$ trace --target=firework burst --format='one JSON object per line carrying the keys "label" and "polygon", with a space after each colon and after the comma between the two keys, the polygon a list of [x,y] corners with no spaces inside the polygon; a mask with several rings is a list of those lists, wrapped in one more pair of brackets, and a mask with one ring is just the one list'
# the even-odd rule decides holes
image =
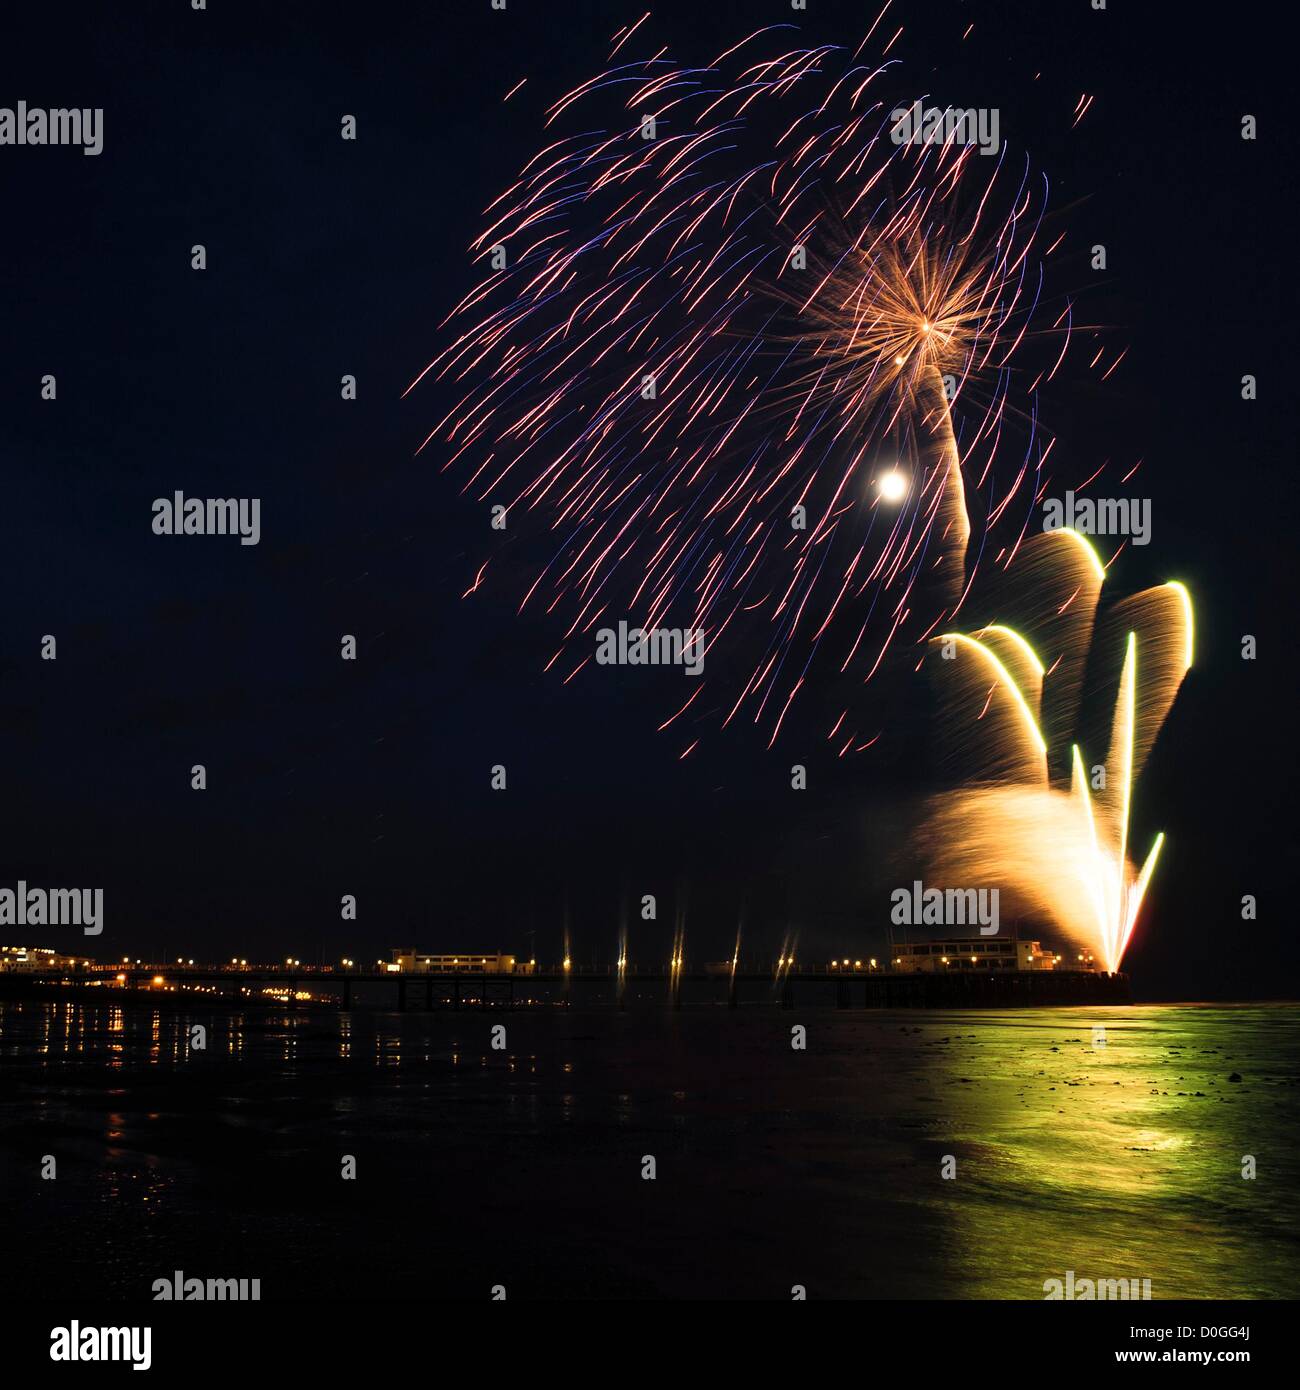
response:
{"label": "firework burst", "polygon": [[[1104,611],[1100,605],[1106,571],[1087,539],[1067,529],[1031,537],[1017,559],[1027,584],[1002,583],[996,601],[1016,617],[1016,628],[998,622],[968,634],[942,633],[932,638],[930,668],[940,687],[939,743],[952,788],[934,800],[918,838],[932,871],[952,881],[1002,884],[1014,906],[1049,919],[1111,971],[1120,968],[1165,839],[1156,835],[1138,868],[1130,859],[1133,798],[1139,777],[1193,659],[1194,614],[1188,589],[1176,580],[1123,598]],[[1095,686],[1093,701],[1084,700],[1080,677],[1091,652]]]}
{"label": "firework burst", "polygon": [[[1007,517],[1007,555],[1026,524],[1049,442],[1037,424],[1036,390],[1063,358],[1071,316],[1068,305],[1043,326],[1062,337],[1042,363],[1018,369],[1041,308],[1044,183],[1006,153],[987,159],[970,144],[899,144],[892,138],[896,69],[876,37],[879,20],[856,50],[802,45],[792,24],[761,29],[699,68],[675,62],[640,23],[616,35],[608,67],[546,109],[549,141],[487,210],[485,228],[471,246],[485,277],[447,317],[448,344],[411,384],[440,379],[456,400],[420,446],[438,445],[474,500],[504,507],[511,532],[530,525],[552,539],[518,606],[544,609],[560,635],[548,668],[568,682],[592,660],[596,627],[617,618],[644,629],[671,625],[704,632],[706,674],[663,727],[748,718],[774,738],[813,670],[860,691],[892,651],[922,640],[957,614],[991,528]],[[828,733],[840,755],[871,745],[850,693]],[[491,581],[485,564],[471,587]]]}

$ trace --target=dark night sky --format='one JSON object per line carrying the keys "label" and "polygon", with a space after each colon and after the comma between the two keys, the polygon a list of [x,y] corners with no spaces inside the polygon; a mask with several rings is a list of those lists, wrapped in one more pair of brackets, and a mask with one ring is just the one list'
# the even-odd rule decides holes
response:
{"label": "dark night sky", "polygon": [[[555,955],[567,900],[582,957],[610,955],[621,894],[657,893],[661,921],[634,934],[634,954],[662,955],[684,902],[693,956],[724,954],[743,903],[755,952],[778,944],[781,923],[798,921],[804,953],[878,948],[887,903],[862,891],[875,785],[870,763],[837,764],[796,724],[772,754],[747,735],[708,733],[690,760],[653,731],[666,706],[663,686],[542,677],[554,634],[540,618],[516,619],[507,587],[460,600],[493,537],[434,453],[412,454],[448,402],[435,392],[399,393],[441,345],[437,322],[475,279],[464,250],[482,210],[538,146],[540,106],[599,68],[611,34],[645,7],[609,0],[370,4],[62,5],[5,16],[0,104],[103,106],[105,153],[0,148],[0,455],[4,481],[0,685],[3,762],[0,882],[105,887],[107,926],[99,954],[367,956],[411,940],[430,947],[498,946]],[[1082,479],[1104,458],[1144,463],[1138,492],[1153,498],[1154,540],[1115,570],[1125,590],[1177,576],[1198,598],[1198,655],[1140,792],[1138,825],[1170,834],[1142,934],[1126,962],[1148,998],[1293,995],[1298,954],[1287,877],[1295,780],[1288,619],[1293,590],[1294,432],[1282,424],[1293,377],[1282,341],[1295,305],[1280,243],[1292,229],[1291,121],[1274,115],[1263,29],[1235,15],[1195,22],[1183,6],[1013,3],[899,5],[908,72],[938,72],[960,104],[1000,107],[1003,134],[1047,173],[1074,250],[1103,241],[1111,254],[1104,286],[1078,256],[1070,272],[1088,313],[1131,349],[1105,388],[1067,381],[1043,400],[1069,475]],[[661,39],[700,62],[759,24],[795,18],[813,39],[857,43],[875,8],[810,0],[809,8],[716,2],[654,6]],[[262,498],[261,545],[152,535],[150,502],[175,491]],[[809,765],[810,791],[789,792],[792,761]],[[358,925],[338,920],[342,893],[361,899]],[[1240,402],[1242,373],[1258,373],[1261,400]],[[1239,921],[1245,892],[1259,894],[1260,922]],[[508,766],[509,793],[489,791],[491,764]],[[361,660],[338,660],[343,632],[357,634]],[[1080,92],[1097,98],[1077,131],[1070,116]],[[1244,112],[1261,117],[1257,143],[1238,137]],[[339,400],[342,373],[358,376],[360,400]],[[358,142],[339,140],[341,114],[358,116]],[[43,373],[58,375],[58,402],[38,399]],[[1241,633],[1259,637],[1259,660],[1239,659]],[[38,659],[43,633],[58,635],[58,661]],[[207,764],[209,790],[190,791],[194,762]],[[209,270],[190,271],[194,242],[208,246]],[[499,98],[524,75],[530,84],[506,107]]]}

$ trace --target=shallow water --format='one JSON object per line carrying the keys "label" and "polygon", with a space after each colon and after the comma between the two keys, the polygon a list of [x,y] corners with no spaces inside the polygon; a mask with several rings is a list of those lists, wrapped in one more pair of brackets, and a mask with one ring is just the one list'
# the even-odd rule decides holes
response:
{"label": "shallow water", "polygon": [[[1171,1006],[971,1012],[727,1009],[529,1010],[449,1013],[203,1012],[0,1002],[0,1202],[9,1247],[26,1253],[0,1273],[5,1292],[148,1298],[153,1280],[172,1275],[260,1278],[263,1299],[484,1297],[498,1283],[513,1297],[788,1297],[798,1283],[813,1297],[1041,1298],[1049,1278],[1149,1278],[1153,1298],[1293,1298],[1300,1294],[1300,1243],[1292,1213],[1300,1175],[1300,1011],[1293,1006]],[[186,1029],[196,1021],[209,1028],[207,1052],[186,1052]],[[807,1050],[791,1048],[793,1026],[807,1027]],[[491,1049],[493,1026],[506,1026],[506,1049]],[[356,1158],[356,1180],[340,1177],[345,1154]],[[54,1181],[39,1175],[45,1154],[58,1163]]]}

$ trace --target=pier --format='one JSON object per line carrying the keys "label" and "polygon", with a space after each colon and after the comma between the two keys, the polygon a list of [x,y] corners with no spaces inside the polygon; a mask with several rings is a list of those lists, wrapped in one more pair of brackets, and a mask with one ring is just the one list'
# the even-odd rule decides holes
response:
{"label": "pier", "polygon": [[1128,1003],[1128,976],[1095,970],[957,970],[927,973],[822,965],[762,969],[739,967],[734,970],[638,967],[536,968],[515,972],[492,971],[398,972],[324,966],[218,966],[125,964],[0,972],[0,997],[176,1005],[367,1008],[392,1010],[501,1009],[581,1006],[625,1008],[660,1004],[679,1009],[682,1005],[832,1007],[844,1010],[886,1008],[977,1008]]}

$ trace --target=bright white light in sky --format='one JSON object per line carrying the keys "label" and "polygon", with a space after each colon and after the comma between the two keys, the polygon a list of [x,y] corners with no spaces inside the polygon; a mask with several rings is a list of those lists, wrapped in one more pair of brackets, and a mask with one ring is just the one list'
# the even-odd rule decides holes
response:
{"label": "bright white light in sky", "polygon": [[906,477],[895,469],[880,476],[877,480],[877,485],[880,497],[884,502],[900,502],[908,493],[908,481]]}

